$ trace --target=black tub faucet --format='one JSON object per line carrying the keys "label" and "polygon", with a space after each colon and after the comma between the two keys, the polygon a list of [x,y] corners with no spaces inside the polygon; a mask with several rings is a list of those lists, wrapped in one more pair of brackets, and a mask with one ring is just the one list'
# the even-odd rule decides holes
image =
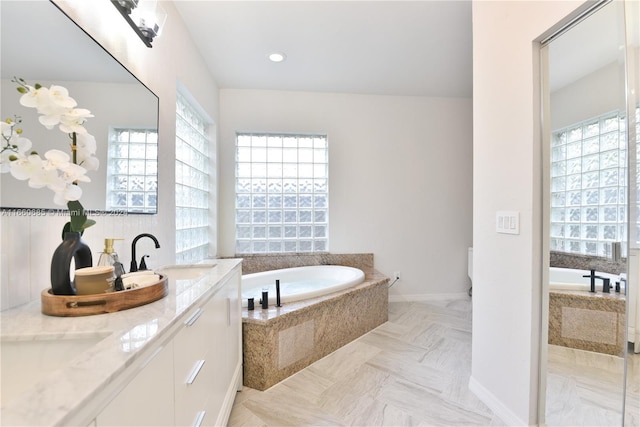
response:
{"label": "black tub faucet", "polygon": [[[138,266],[136,260],[136,245],[138,240],[144,237],[147,237],[153,240],[156,248],[160,248],[160,245],[156,237],[151,234],[147,233],[142,233],[137,236],[133,239],[131,249],[132,253],[132,257],[130,267],[130,272],[134,272],[138,271]],[[144,256],[143,259],[144,261]]]}
{"label": "black tub faucet", "polygon": [[590,278],[590,292],[595,293],[595,280],[598,276],[595,275],[595,270],[593,269],[590,270],[590,275],[584,275],[581,277]]}
{"label": "black tub faucet", "polygon": [[603,293],[610,293],[611,288],[610,279],[610,278],[603,277],[599,276],[594,276],[598,279],[601,279],[603,282],[603,287],[602,289]]}

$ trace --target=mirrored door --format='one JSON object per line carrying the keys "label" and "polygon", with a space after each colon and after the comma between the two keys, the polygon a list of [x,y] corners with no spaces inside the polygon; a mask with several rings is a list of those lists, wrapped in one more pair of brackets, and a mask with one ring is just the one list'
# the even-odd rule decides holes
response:
{"label": "mirrored door", "polygon": [[546,169],[545,173],[546,249],[549,268],[543,285],[544,295],[546,346],[543,356],[546,363],[545,391],[540,402],[545,409],[541,416],[549,426],[605,425],[623,425],[625,409],[625,357],[627,353],[628,314],[627,299],[636,253],[630,225],[637,223],[629,177],[636,177],[631,160],[636,154],[635,144],[628,148],[628,123],[627,119],[624,2],[613,1],[600,3],[548,40],[542,49],[543,79],[543,108]]}

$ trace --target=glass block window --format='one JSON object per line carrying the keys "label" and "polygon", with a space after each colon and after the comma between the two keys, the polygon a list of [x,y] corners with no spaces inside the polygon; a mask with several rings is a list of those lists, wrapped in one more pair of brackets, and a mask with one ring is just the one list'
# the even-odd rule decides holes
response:
{"label": "glass block window", "polygon": [[157,192],[158,188],[157,157],[158,150],[157,145],[158,136],[157,129],[112,128],[110,132],[107,161],[107,200],[106,205],[108,210],[122,210],[135,213],[157,213]]}
{"label": "glass block window", "polygon": [[610,242],[626,242],[626,231],[627,217],[626,204],[627,188],[626,129],[625,118],[616,113],[612,113],[562,129],[552,133],[551,150],[551,250],[597,256],[610,256]]}
{"label": "glass block window", "polygon": [[208,121],[187,100],[184,96],[178,94],[177,101],[176,136],[176,171],[175,175],[176,219],[176,262],[180,264],[199,262],[209,256],[210,215],[209,211],[210,161],[209,154]]}
{"label": "glass block window", "polygon": [[328,187],[328,143],[326,135],[308,135],[245,133],[238,133],[236,140],[236,196],[235,201],[236,253],[243,254],[296,252],[328,252]]}

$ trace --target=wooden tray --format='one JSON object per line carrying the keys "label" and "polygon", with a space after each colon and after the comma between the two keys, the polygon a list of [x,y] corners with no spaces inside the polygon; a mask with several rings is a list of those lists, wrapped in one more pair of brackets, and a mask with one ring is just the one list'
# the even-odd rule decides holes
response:
{"label": "wooden tray", "polygon": [[54,316],[63,316],[63,317],[92,315],[116,312],[144,305],[158,300],[164,297],[168,294],[168,285],[167,276],[161,275],[157,283],[143,287],[134,289],[115,292],[87,295],[56,295],[52,294],[51,289],[45,289],[41,294],[41,310],[43,314]]}

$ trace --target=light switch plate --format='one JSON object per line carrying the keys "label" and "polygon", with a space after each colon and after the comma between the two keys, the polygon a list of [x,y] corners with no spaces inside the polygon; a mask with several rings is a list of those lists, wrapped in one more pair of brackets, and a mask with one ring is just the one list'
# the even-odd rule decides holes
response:
{"label": "light switch plate", "polygon": [[496,232],[504,234],[519,234],[519,211],[496,211]]}

